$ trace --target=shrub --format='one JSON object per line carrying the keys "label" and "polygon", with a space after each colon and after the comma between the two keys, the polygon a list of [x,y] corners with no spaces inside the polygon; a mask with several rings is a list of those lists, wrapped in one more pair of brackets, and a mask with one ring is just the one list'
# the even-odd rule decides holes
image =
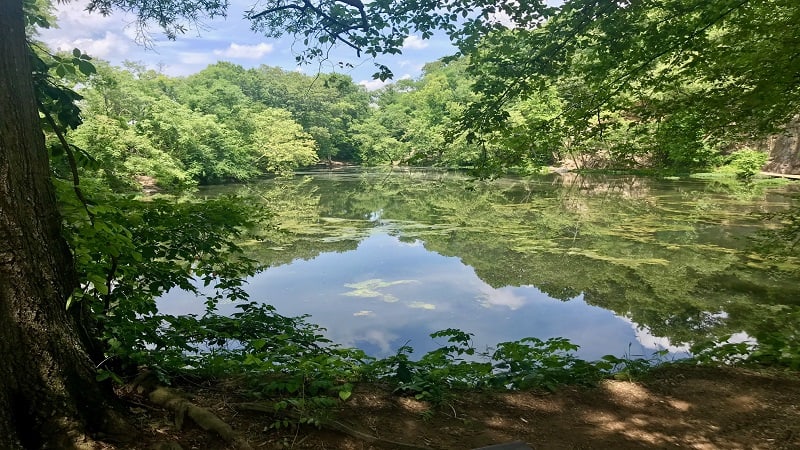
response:
{"label": "shrub", "polygon": [[732,169],[738,179],[750,180],[758,173],[759,173],[767,161],[768,157],[767,153],[747,148],[735,152],[728,157],[727,165]]}

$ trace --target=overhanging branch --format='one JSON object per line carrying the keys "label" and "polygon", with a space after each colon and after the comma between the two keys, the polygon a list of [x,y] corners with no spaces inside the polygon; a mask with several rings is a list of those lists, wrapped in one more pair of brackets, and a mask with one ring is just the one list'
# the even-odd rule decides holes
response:
{"label": "overhanging branch", "polygon": [[334,41],[338,41],[354,49],[360,58],[361,48],[344,37],[352,31],[359,29],[363,30],[364,32],[368,31],[369,27],[364,5],[360,0],[334,0],[334,2],[344,3],[357,9],[360,15],[360,24],[354,24],[346,23],[334,17],[325,11],[319,6],[314,4],[309,0],[302,0],[302,5],[298,4],[288,4],[266,9],[255,14],[248,15],[248,19],[255,20],[283,11],[292,10],[298,11],[302,14],[312,14],[321,19],[320,28]]}

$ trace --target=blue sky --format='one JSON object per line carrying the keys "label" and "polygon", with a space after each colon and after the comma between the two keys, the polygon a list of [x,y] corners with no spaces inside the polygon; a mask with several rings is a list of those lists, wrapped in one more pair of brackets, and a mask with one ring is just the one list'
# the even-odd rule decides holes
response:
{"label": "blue sky", "polygon": [[[93,56],[118,65],[127,60],[143,63],[170,76],[184,76],[197,72],[218,61],[228,61],[249,68],[264,64],[311,74],[319,72],[336,72],[350,74],[355,81],[373,89],[382,84],[370,77],[374,71],[373,60],[367,57],[358,58],[344,46],[329,61],[298,67],[293,56],[302,48],[302,42],[293,45],[293,37],[285,37],[278,40],[264,37],[250,30],[248,21],[243,18],[244,14],[256,0],[231,0],[227,18],[207,20],[198,26],[192,27],[175,41],[168,41],[154,26],[150,49],[137,42],[134,16],[118,13],[105,17],[85,12],[86,0],[74,0],[56,5],[59,29],[42,30],[39,37],[53,49],[69,51],[76,47]],[[455,52],[446,37],[425,41],[413,36],[404,43],[403,55],[381,56],[377,61],[392,68],[396,79],[420,76],[422,65]],[[350,69],[338,68],[338,61],[348,62],[356,68]]]}

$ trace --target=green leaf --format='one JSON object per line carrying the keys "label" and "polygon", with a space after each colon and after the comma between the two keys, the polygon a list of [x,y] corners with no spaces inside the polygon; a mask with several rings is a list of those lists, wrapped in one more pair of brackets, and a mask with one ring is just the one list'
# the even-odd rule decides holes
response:
{"label": "green leaf", "polygon": [[257,357],[252,354],[247,354],[243,363],[241,364],[246,365],[258,365],[262,363],[262,361]]}
{"label": "green leaf", "polygon": [[89,282],[91,282],[94,287],[94,289],[102,295],[108,295],[109,291],[108,290],[108,286],[106,285],[106,281],[102,276],[95,274],[91,274],[87,276]]}
{"label": "green leaf", "polygon": [[96,73],[96,69],[94,65],[86,60],[80,59],[81,60],[77,60],[78,67],[81,73],[88,76]]}

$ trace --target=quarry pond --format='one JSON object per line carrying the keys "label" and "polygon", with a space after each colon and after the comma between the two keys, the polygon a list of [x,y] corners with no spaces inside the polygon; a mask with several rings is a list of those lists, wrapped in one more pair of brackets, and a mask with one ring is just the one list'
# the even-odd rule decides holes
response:
{"label": "quarry pond", "polygon": [[[435,331],[453,327],[472,334],[477,349],[530,336],[539,338],[564,337],[580,346],[577,356],[591,361],[607,354],[648,357],[663,349],[667,359],[687,356],[691,344],[707,340],[745,342],[797,336],[800,305],[797,258],[771,259],[760,251],[776,223],[768,214],[785,210],[797,203],[798,184],[745,184],[721,179],[636,177],[628,175],[587,176],[570,173],[480,180],[462,174],[424,169],[348,169],[302,172],[290,178],[267,180],[258,183],[207,188],[199,195],[237,194],[268,206],[274,214],[257,239],[245,243],[248,254],[266,267],[247,282],[251,299],[273,304],[282,315],[310,315],[308,320],[327,329],[327,337],[339,344],[357,347],[376,357],[388,356],[407,344],[420,354],[444,344],[427,336]],[[163,313],[202,313],[203,303],[175,290],[159,300]],[[233,310],[232,305],[222,303],[219,311]]]}

